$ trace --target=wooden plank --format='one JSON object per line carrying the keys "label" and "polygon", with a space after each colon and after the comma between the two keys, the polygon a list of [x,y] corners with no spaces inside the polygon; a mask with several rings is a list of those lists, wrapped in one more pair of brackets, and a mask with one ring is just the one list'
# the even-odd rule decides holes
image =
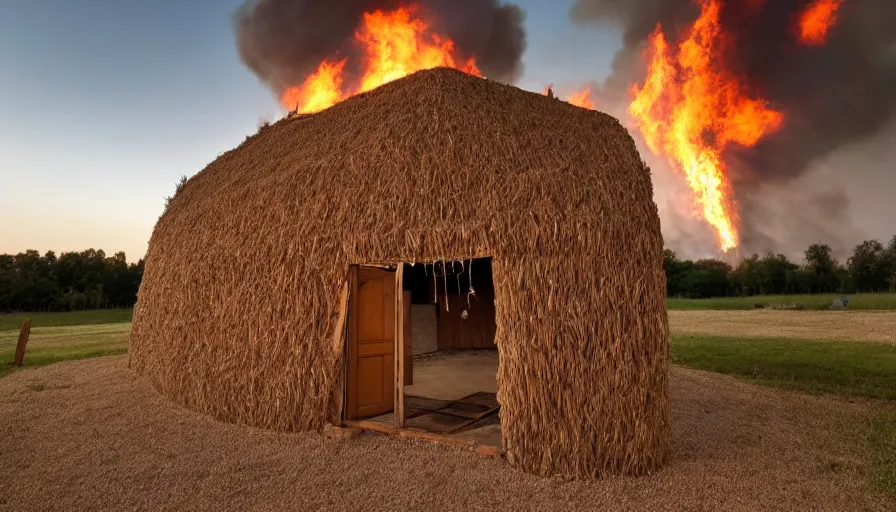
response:
{"label": "wooden plank", "polygon": [[345,422],[345,426],[351,428],[357,428],[389,434],[397,434],[397,430],[394,428],[387,425],[371,421],[365,421],[347,420]]}
{"label": "wooden plank", "polygon": [[458,439],[442,435],[417,430],[391,427],[379,423],[368,421],[354,421],[350,420],[345,422],[346,426],[352,428],[360,428],[366,430],[387,434],[426,440],[448,445],[464,447],[476,447],[477,443],[475,441],[463,439]]}
{"label": "wooden plank", "polygon": [[443,435],[426,432],[405,429],[399,430],[399,435],[403,437],[407,437],[425,440],[448,445],[463,447],[468,447],[472,448],[477,446],[476,442],[471,440],[459,439],[450,437]]}
{"label": "wooden plank", "polygon": [[[357,327],[357,338],[360,343],[367,341],[387,341],[391,343],[393,339],[388,333],[393,330],[391,314],[386,315],[385,306],[392,294],[392,289],[388,290],[388,297],[384,287],[386,283],[383,277],[384,271],[362,267],[359,269],[358,290],[356,297]],[[392,305],[388,308],[391,312]],[[390,281],[389,286],[393,286]]]}
{"label": "wooden plank", "polygon": [[[476,297],[470,297],[468,306],[468,298],[466,294],[449,294],[447,298],[449,309],[445,310],[445,296],[440,297],[440,307],[438,315],[437,333],[438,345],[439,350],[488,349],[495,349],[496,322],[494,302],[494,291],[487,289],[477,290]],[[465,309],[469,312],[467,319],[462,319],[462,313]]]}
{"label": "wooden plank", "polygon": [[403,291],[404,311],[403,336],[404,336],[404,364],[405,366],[404,385],[409,386],[413,385],[413,348],[411,320],[411,291]]}
{"label": "wooden plank", "polygon": [[481,419],[481,415],[487,411],[474,412],[456,411],[449,410],[451,406],[447,407],[436,410],[430,412],[431,414],[435,414],[468,420],[472,420]]}
{"label": "wooden plank", "polygon": [[395,278],[395,296],[396,303],[394,311],[395,331],[395,378],[394,415],[396,428],[403,428],[405,424],[404,392],[405,380],[405,334],[404,330],[405,322],[405,296],[403,292],[404,272],[404,265],[399,263]]}
{"label": "wooden plank", "polygon": [[379,263],[364,263],[363,265],[365,268],[378,269],[389,271],[395,271],[396,269],[395,265]]}
{"label": "wooden plank", "polygon": [[[397,338],[396,326],[395,324],[397,300],[395,287],[398,280],[397,272],[384,274],[389,278],[383,280],[383,304],[382,313],[384,334],[384,338],[394,343]],[[395,350],[393,346],[392,350],[393,354]],[[384,271],[380,271],[382,276]]]}
{"label": "wooden plank", "polygon": [[30,334],[30,319],[24,319],[21,328],[17,343],[14,359],[14,365],[20,367],[23,365],[26,347]]}
{"label": "wooden plank", "polygon": [[[441,404],[434,408],[420,407],[418,411],[413,414],[412,416],[406,417],[406,420],[423,415],[434,413],[438,413],[442,410],[454,406],[479,394],[479,392],[477,392],[457,400],[447,401],[440,400]],[[414,401],[421,400],[434,400],[423,397],[408,395],[404,399],[409,398]],[[449,413],[445,415],[449,415],[458,416]]]}
{"label": "wooden plank", "polygon": [[333,392],[331,403],[331,421],[335,424],[341,424],[344,414],[345,380],[347,356],[346,345],[346,328],[348,313],[349,289],[349,283],[348,278],[343,284],[338,303],[338,316],[333,333],[332,346],[334,351],[340,352],[342,355],[337,377],[337,382]]}
{"label": "wooden plank", "polygon": [[495,414],[500,410],[500,406],[497,406],[483,413],[477,417],[470,420],[458,426],[453,429],[448,431],[447,434],[452,434],[457,432],[474,424]]}
{"label": "wooden plank", "polygon": [[363,341],[359,340],[357,346],[357,357],[360,358],[371,357],[386,354],[391,354],[393,350],[394,341]]}
{"label": "wooden plank", "polygon": [[390,384],[392,380],[389,376],[388,368],[393,365],[393,354],[384,354],[379,356],[358,358],[358,416],[361,418],[377,416],[392,408],[389,404],[392,391]]}
{"label": "wooden plank", "polygon": [[357,391],[358,387],[357,376],[357,312],[358,266],[352,265],[349,269],[349,288],[350,298],[348,302],[348,335],[346,345],[346,355],[348,362],[348,369],[346,381],[346,401],[347,405],[345,417],[349,420],[354,420],[358,418],[358,402]]}

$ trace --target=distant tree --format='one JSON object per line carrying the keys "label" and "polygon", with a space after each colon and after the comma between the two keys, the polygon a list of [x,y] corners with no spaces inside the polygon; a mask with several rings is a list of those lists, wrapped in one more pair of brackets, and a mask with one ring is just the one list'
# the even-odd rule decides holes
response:
{"label": "distant tree", "polygon": [[787,287],[789,276],[791,281],[793,280],[792,275],[798,268],[798,266],[790,262],[784,255],[768,253],[758,262],[758,277],[761,284],[760,289],[760,294],[782,294],[788,291]]}
{"label": "distant tree", "polygon": [[853,293],[856,291],[856,287],[853,281],[852,276],[848,268],[844,266],[839,266],[837,270],[837,274],[839,286],[838,292],[843,293]]}
{"label": "distant tree", "polygon": [[15,303],[15,287],[17,280],[17,270],[15,258],[11,255],[0,255],[0,312],[12,310]]}
{"label": "distant tree", "polygon": [[896,292],[896,234],[891,239],[887,247],[886,252],[887,266],[889,277],[889,291]]}
{"label": "distant tree", "polygon": [[36,250],[29,250],[18,254],[14,257],[15,271],[11,292],[13,303],[18,309],[37,310],[51,310],[53,301],[58,292],[58,284],[55,277],[55,254],[49,251],[44,258]]}
{"label": "distant tree", "polygon": [[888,252],[878,240],[867,240],[855,247],[852,257],[848,261],[848,268],[852,283],[858,292],[869,292],[884,291],[889,288],[889,281],[892,276],[889,271]]}
{"label": "distant tree", "polygon": [[[813,284],[814,278],[806,268],[797,266],[796,268],[788,271],[787,276],[787,280],[786,293],[803,294],[813,293]],[[835,272],[834,279],[834,285],[832,291],[836,291],[840,285]]]}
{"label": "distant tree", "polygon": [[685,293],[688,297],[695,298],[707,298],[728,296],[730,293],[730,285],[728,277],[731,271],[731,267],[727,263],[716,260],[701,260],[694,263],[688,272],[684,280],[684,285]]}
{"label": "distant tree", "polygon": [[143,271],[143,261],[128,265],[125,254],[121,252],[107,258],[104,251],[90,249],[86,251],[64,253],[58,257],[50,250],[43,257],[36,251],[30,250],[14,255],[0,255],[0,312],[17,311],[60,310],[64,311],[108,307],[132,307],[135,302]]}
{"label": "distant tree", "polygon": [[104,274],[103,286],[106,296],[106,300],[112,305],[118,307],[126,303],[129,290],[129,269],[124,252],[119,252],[111,257],[107,258],[105,262],[106,268]]}
{"label": "distant tree", "polygon": [[804,278],[799,272],[799,267],[788,260],[784,255],[768,253],[760,259],[757,254],[743,260],[731,273],[730,277],[732,286],[736,294],[743,296],[770,294],[781,294],[787,292],[796,292]]}
{"label": "distant tree", "polygon": [[804,287],[804,291],[808,293],[829,293],[834,292],[838,289],[840,285],[838,277],[838,264],[834,258],[832,250],[829,245],[819,244],[812,244],[805,252],[805,257],[806,263],[804,268],[807,280]]}
{"label": "distant tree", "polygon": [[686,262],[679,260],[675,252],[666,248],[664,251],[664,260],[663,265],[666,276],[667,290],[667,295],[673,297],[681,296],[685,294],[685,285],[684,283],[688,269],[692,262]]}
{"label": "distant tree", "polygon": [[737,267],[732,272],[730,276],[731,284],[734,289],[735,294],[742,296],[749,296],[761,293],[761,288],[762,284],[759,275],[759,256],[755,254],[750,257],[743,259]]}

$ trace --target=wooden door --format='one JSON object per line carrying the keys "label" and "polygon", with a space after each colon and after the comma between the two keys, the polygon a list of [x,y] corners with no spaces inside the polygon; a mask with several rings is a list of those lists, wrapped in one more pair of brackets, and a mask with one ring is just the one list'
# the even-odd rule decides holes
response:
{"label": "wooden door", "polygon": [[350,416],[358,418],[372,417],[392,411],[394,404],[395,370],[395,273],[377,268],[358,267],[357,278],[353,280],[355,289],[352,295],[352,324],[350,331],[350,358],[348,386]]}

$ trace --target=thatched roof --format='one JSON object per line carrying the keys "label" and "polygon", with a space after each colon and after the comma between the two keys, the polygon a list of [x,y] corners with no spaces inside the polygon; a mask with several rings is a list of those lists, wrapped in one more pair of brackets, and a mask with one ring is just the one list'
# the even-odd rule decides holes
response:
{"label": "thatched roof", "polygon": [[319,429],[327,420],[343,354],[341,344],[333,341],[339,294],[350,263],[441,261],[493,256],[503,437],[508,460],[532,472],[582,475],[649,472],[661,463],[667,448],[667,324],[660,227],[649,174],[629,134],[613,117],[445,68],[420,72],[348,100],[316,115],[282,120],[217,159],[189,181],[158,222],[151,239],[132,332],[131,366],[164,394],[186,406],[226,421],[280,430]]}

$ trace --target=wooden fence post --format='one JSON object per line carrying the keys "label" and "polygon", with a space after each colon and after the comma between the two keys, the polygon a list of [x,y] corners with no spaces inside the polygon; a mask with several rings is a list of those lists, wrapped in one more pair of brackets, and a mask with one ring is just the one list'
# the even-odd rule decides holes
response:
{"label": "wooden fence post", "polygon": [[21,331],[19,335],[16,349],[14,362],[15,366],[22,367],[26,347],[30,332],[30,319],[25,319],[22,323]]}

